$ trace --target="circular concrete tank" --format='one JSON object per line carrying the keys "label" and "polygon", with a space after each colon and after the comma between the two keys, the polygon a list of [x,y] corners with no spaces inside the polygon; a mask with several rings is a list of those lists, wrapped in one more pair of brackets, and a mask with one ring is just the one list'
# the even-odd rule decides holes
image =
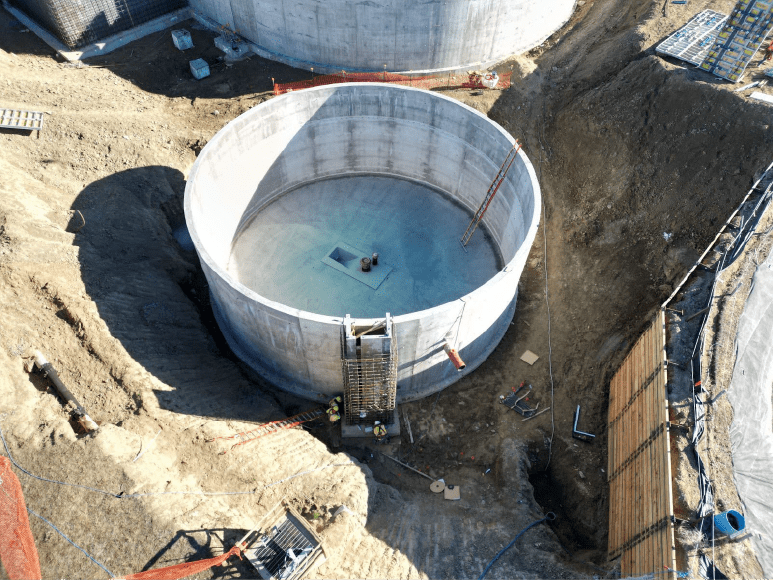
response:
{"label": "circular concrete tank", "polygon": [[[465,252],[458,241],[515,141],[507,132],[479,112],[445,96],[421,90],[383,84],[341,84],[290,93],[264,102],[229,123],[205,146],[192,169],[185,190],[185,218],[210,287],[213,309],[224,335],[237,356],[278,387],[313,400],[342,391],[342,323],[347,313],[363,324],[392,315],[398,350],[397,400],[407,401],[423,397],[452,383],[481,364],[502,338],[514,314],[518,282],[538,227],[541,199],[534,168],[521,150]],[[458,373],[442,349],[446,342],[459,351],[467,366]],[[379,253],[378,262],[368,273],[359,272],[359,259]]]}
{"label": "circular concrete tank", "polygon": [[422,0],[261,0],[258,12],[254,0],[192,0],[191,4],[197,13],[228,27],[253,43],[261,56],[306,69],[314,67],[316,72],[359,71],[390,71],[435,72],[484,68],[512,55],[524,52],[540,44],[570,19],[576,0]]}

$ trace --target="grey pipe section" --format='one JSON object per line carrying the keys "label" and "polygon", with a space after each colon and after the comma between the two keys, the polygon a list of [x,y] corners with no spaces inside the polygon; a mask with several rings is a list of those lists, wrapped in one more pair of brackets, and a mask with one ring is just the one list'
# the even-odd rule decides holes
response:
{"label": "grey pipe section", "polygon": [[40,351],[36,349],[34,356],[36,365],[43,371],[44,375],[51,380],[60,396],[74,407],[74,411],[79,422],[88,432],[96,431],[99,427],[90,417],[83,406],[79,403],[75,397],[64,384],[61,380],[56,370]]}

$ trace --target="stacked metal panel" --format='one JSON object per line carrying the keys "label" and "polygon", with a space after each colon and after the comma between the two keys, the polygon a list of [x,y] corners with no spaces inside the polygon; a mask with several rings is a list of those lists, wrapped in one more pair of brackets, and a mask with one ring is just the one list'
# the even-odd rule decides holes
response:
{"label": "stacked metal panel", "polygon": [[10,2],[35,20],[70,48],[77,48],[129,29],[184,7],[188,4],[187,0],[10,0]]}
{"label": "stacked metal panel", "polygon": [[29,111],[0,108],[0,128],[23,130],[42,130],[44,114],[40,112]]}
{"label": "stacked metal panel", "polygon": [[722,30],[707,55],[700,68],[717,76],[735,82],[739,82],[746,68],[768,35],[773,25],[773,0],[740,0],[736,5]]}
{"label": "stacked metal panel", "polygon": [[704,10],[691,19],[686,25],[660,43],[656,49],[657,53],[674,57],[697,66],[702,64],[728,17],[727,15],[711,10]]}

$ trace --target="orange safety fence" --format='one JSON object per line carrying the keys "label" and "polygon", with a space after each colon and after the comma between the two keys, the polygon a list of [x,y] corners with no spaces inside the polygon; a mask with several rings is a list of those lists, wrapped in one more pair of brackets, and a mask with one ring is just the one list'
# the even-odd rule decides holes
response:
{"label": "orange safety fence", "polygon": [[0,457],[0,560],[10,580],[33,580],[42,578],[38,555],[30,527],[25,503],[20,483],[18,479],[11,469],[11,463],[6,457]]}
{"label": "orange safety fence", "polygon": [[391,83],[428,90],[435,89],[454,89],[461,88],[480,89],[493,88],[502,90],[510,86],[512,72],[507,72],[498,77],[498,82],[492,87],[486,86],[493,84],[493,78],[489,75],[481,75],[476,73],[466,74],[457,73],[444,75],[416,76],[388,72],[378,73],[349,73],[345,71],[329,75],[320,75],[307,80],[287,83],[274,83],[274,94],[279,95],[289,92],[325,85],[354,82]]}
{"label": "orange safety fence", "polygon": [[184,563],[162,568],[150,570],[130,575],[118,577],[121,580],[177,580],[201,572],[205,571],[212,567],[221,565],[231,556],[236,555],[241,559],[242,548],[238,546],[234,546],[228,552],[213,558]]}
{"label": "orange safety fence", "polygon": [[[11,469],[11,463],[6,457],[0,457],[0,562],[10,580],[40,580],[42,576],[38,554],[30,528],[24,496],[18,479]],[[222,555],[209,559],[179,564],[119,577],[125,580],[178,580],[222,564],[230,557],[236,555],[241,559],[243,546],[236,545]]]}

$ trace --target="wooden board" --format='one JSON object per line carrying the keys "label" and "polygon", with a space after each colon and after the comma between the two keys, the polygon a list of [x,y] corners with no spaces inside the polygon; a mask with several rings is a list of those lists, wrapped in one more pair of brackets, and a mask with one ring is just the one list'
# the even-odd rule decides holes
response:
{"label": "wooden board", "polygon": [[610,508],[608,546],[610,558],[621,557],[621,573],[623,577],[657,574],[659,578],[675,578],[666,568],[675,569],[674,525],[666,378],[665,319],[662,309],[634,346],[610,382],[608,428],[609,455],[607,465],[610,488]]}

